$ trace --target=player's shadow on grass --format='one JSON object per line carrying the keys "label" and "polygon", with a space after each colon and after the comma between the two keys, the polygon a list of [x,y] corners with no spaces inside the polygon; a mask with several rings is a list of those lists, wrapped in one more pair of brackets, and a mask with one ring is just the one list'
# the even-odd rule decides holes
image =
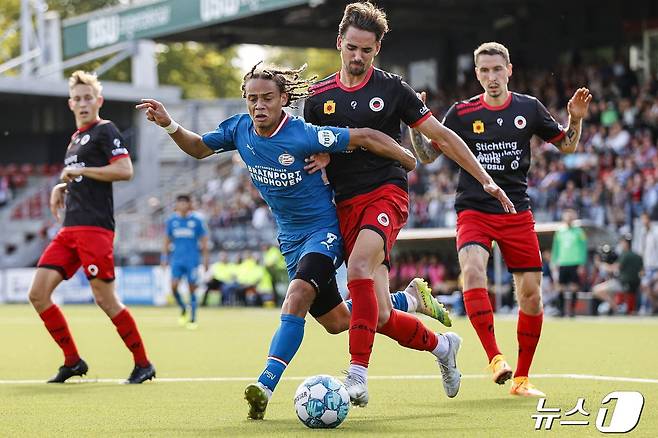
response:
{"label": "player's shadow on grass", "polygon": [[96,391],[105,391],[109,388],[129,388],[119,383],[107,382],[98,382],[90,380],[60,384],[53,384],[41,383],[26,385],[18,385],[12,388],[13,394],[20,397],[45,396],[49,395],[58,396],[65,394],[71,395]]}

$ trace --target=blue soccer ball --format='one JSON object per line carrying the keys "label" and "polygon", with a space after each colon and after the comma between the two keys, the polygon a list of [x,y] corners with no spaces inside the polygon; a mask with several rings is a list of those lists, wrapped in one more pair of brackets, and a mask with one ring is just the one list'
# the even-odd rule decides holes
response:
{"label": "blue soccer ball", "polygon": [[294,398],[294,405],[298,417],[303,424],[310,428],[334,428],[341,424],[347,416],[349,410],[350,402],[349,394],[343,384],[337,379],[331,376],[325,375],[311,376],[299,385]]}

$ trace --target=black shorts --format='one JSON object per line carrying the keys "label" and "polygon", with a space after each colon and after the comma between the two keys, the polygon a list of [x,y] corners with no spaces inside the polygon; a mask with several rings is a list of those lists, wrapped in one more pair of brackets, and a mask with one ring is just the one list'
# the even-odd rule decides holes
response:
{"label": "black shorts", "polygon": [[578,266],[559,266],[559,274],[558,283],[562,285],[575,284],[580,284],[580,279],[578,273]]}
{"label": "black shorts", "polygon": [[635,295],[637,295],[640,290],[641,281],[638,278],[638,281],[626,282],[622,282],[623,293],[624,292],[626,292]]}
{"label": "black shorts", "polygon": [[315,289],[317,294],[310,308],[309,312],[313,317],[317,318],[324,315],[343,302],[336,283],[335,268],[332,259],[326,255],[318,253],[308,253],[302,257],[298,264],[294,279],[300,279],[312,285]]}

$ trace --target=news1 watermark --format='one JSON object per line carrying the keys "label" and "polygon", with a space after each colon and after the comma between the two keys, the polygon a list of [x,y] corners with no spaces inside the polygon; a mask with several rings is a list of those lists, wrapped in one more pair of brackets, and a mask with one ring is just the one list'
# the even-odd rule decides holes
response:
{"label": "news1 watermark", "polygon": [[539,398],[537,405],[536,413],[530,416],[535,420],[534,430],[552,430],[554,426],[565,427],[587,427],[593,422],[597,430],[603,433],[626,433],[632,431],[639,423],[644,404],[644,397],[640,392],[632,391],[615,391],[606,395],[593,409],[597,409],[596,418],[590,417],[590,413],[585,406],[586,402],[585,398],[578,398],[574,407],[561,414],[561,408],[547,406],[547,398]]}

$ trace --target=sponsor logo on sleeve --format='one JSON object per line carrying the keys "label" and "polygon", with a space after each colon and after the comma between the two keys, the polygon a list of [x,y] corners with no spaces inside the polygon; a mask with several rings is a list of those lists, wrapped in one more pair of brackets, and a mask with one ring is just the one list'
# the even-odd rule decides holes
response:
{"label": "sponsor logo on sleeve", "polygon": [[115,138],[113,141],[114,146],[117,148],[119,148],[121,146],[121,142],[119,138]]}
{"label": "sponsor logo on sleeve", "polygon": [[128,154],[128,150],[125,148],[116,148],[112,150],[112,155],[115,156],[121,155]]}
{"label": "sponsor logo on sleeve", "polygon": [[335,143],[337,139],[336,136],[333,131],[325,129],[318,131],[318,142],[325,147],[329,147]]}

